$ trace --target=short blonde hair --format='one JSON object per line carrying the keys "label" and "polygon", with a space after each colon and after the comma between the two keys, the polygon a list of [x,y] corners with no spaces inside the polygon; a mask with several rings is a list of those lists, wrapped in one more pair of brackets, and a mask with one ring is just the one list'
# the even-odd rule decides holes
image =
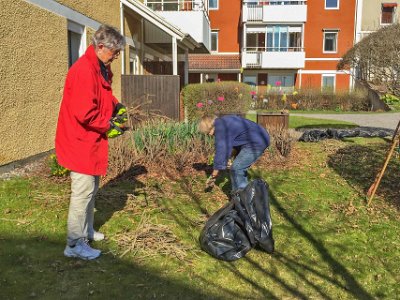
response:
{"label": "short blonde hair", "polygon": [[215,116],[203,116],[200,120],[200,121],[198,125],[198,129],[201,133],[208,134],[214,127],[214,122],[217,117]]}

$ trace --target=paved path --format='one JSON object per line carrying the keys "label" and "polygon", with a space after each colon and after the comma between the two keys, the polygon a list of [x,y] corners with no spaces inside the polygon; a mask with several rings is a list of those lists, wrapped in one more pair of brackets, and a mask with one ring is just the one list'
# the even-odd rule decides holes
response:
{"label": "paved path", "polygon": [[359,125],[360,126],[382,128],[395,129],[397,125],[400,120],[400,113],[379,113],[357,114],[299,114],[290,112],[290,115],[297,116],[301,116],[313,118],[335,120],[351,122]]}

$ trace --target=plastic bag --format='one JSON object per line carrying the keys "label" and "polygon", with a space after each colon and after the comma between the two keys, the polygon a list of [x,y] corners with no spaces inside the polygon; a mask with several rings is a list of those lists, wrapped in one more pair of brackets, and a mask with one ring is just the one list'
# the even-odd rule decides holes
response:
{"label": "plastic bag", "polygon": [[258,245],[260,248],[269,253],[273,253],[274,249],[274,242],[272,234],[272,223],[269,206],[268,186],[266,182],[260,179],[256,179],[248,184],[248,186],[243,190],[236,192],[229,203],[216,212],[206,223],[200,235],[200,242],[202,249],[214,257],[227,261],[234,261],[244,256],[254,247]]}
{"label": "plastic bag", "polygon": [[340,139],[348,137],[379,137],[384,138],[382,137],[392,136],[394,131],[390,129],[380,128],[359,127],[352,129],[318,129],[306,130],[299,139],[300,141],[309,142],[315,142],[320,141],[326,139]]}

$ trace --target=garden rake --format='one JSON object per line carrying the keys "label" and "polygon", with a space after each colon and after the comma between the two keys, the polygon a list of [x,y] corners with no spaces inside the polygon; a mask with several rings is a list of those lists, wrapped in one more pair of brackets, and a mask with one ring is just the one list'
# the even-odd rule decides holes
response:
{"label": "garden rake", "polygon": [[400,149],[400,131],[399,133],[400,125],[400,121],[399,121],[392,138],[392,144],[387,154],[384,164],[382,168],[378,173],[373,184],[372,184],[367,193],[367,195],[369,198],[367,205],[368,206],[370,205],[379,185],[387,167],[390,160],[393,154],[396,150],[396,147],[398,152]]}

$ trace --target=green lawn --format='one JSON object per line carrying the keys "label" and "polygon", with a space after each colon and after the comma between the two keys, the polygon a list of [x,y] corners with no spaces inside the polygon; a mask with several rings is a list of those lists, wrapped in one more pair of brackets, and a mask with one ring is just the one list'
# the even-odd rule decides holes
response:
{"label": "green lawn", "polygon": [[371,207],[366,207],[365,193],[382,163],[387,147],[387,143],[379,139],[356,139],[344,141],[326,141],[319,143],[297,143],[289,161],[275,164],[262,161],[251,170],[251,177],[263,177],[270,185],[271,204],[276,251],[272,256],[254,248],[244,258],[232,263],[218,261],[199,249],[198,237],[205,221],[228,200],[224,192],[229,183],[223,179],[212,193],[203,193],[203,187],[206,177],[201,171],[189,177],[173,180],[159,176],[142,175],[111,181],[102,187],[97,200],[96,227],[106,234],[108,240],[93,244],[104,252],[100,259],[88,262],[65,258],[62,254],[64,248],[69,191],[69,181],[55,181],[43,176],[0,180],[0,299],[185,299],[397,299],[400,292],[399,190],[400,164],[398,160],[392,161]]}

